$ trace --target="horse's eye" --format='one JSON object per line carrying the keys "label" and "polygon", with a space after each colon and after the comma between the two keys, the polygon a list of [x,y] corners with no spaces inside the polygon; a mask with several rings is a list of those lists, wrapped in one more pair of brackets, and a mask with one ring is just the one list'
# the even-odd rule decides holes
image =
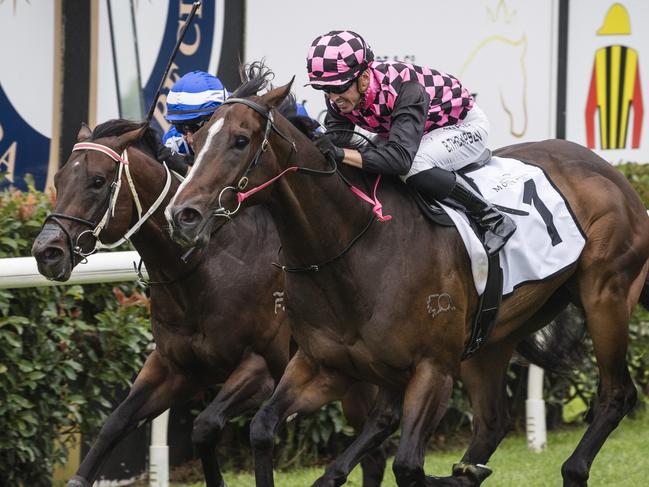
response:
{"label": "horse's eye", "polygon": [[93,187],[97,189],[101,188],[104,184],[106,179],[100,176],[95,176],[92,182]]}
{"label": "horse's eye", "polygon": [[247,146],[249,142],[249,138],[245,136],[240,135],[235,137],[234,147],[239,150],[243,149]]}

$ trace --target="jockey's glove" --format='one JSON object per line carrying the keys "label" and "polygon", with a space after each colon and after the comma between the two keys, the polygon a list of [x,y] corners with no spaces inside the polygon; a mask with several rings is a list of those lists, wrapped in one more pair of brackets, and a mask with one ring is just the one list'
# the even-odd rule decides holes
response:
{"label": "jockey's glove", "polygon": [[334,161],[337,163],[341,163],[345,157],[345,153],[343,149],[335,145],[332,141],[326,134],[322,134],[317,136],[314,141],[315,145],[319,150],[325,157]]}
{"label": "jockey's glove", "polygon": [[189,168],[193,163],[193,156],[190,154],[182,154],[174,152],[168,147],[162,145],[158,148],[157,155],[158,162],[165,162],[170,169],[184,176],[189,172]]}

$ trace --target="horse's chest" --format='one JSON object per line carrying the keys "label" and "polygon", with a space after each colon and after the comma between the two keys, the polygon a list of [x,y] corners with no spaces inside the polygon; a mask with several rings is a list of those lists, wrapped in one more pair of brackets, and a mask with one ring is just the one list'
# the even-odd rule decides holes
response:
{"label": "horse's chest", "polygon": [[409,373],[405,363],[400,365],[398,360],[383,347],[377,347],[374,341],[365,339],[361,336],[343,333],[339,334],[321,329],[302,329],[294,331],[294,336],[301,350],[317,362],[331,369],[339,371],[363,381],[382,383],[391,383],[400,384],[406,381]]}
{"label": "horse's chest", "polygon": [[175,327],[172,323],[161,323],[159,321],[154,324],[154,335],[158,351],[174,369],[184,374],[209,377],[211,382],[223,380],[222,375],[232,368],[237,352],[236,347],[216,347],[214,341],[207,335],[199,330],[191,332],[182,331],[179,327]]}

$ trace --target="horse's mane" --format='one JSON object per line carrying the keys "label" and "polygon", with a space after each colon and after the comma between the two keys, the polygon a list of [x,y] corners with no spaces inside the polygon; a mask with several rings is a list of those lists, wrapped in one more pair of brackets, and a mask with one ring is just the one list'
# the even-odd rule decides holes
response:
{"label": "horse's mane", "polygon": [[[275,76],[274,72],[264,64],[264,60],[240,65],[239,72],[242,84],[233,92],[232,97],[242,98],[257,95],[264,89],[273,89],[271,82]],[[315,129],[320,125],[315,121],[308,117],[298,115],[297,108],[297,102],[294,94],[291,92],[277,109],[284,117],[303,133],[313,140],[315,135]]]}
{"label": "horse's mane", "polygon": [[270,86],[270,82],[274,79],[275,75],[271,69],[266,66],[263,60],[245,64],[240,64],[239,73],[241,81],[241,85],[232,93],[231,97],[238,98],[243,98],[258,95],[260,91]]}
{"label": "horse's mane", "polygon": [[102,123],[95,127],[90,137],[90,141],[99,139],[105,137],[119,136],[130,131],[145,128],[144,134],[133,146],[143,151],[151,157],[156,158],[157,150],[161,143],[160,141],[161,137],[155,129],[145,122],[140,122],[122,119],[113,119],[106,122]]}

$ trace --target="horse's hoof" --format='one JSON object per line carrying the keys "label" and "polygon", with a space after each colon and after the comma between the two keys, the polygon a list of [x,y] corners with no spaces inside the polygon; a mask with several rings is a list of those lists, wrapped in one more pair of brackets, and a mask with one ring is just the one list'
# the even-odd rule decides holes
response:
{"label": "horse's hoof", "polygon": [[470,483],[466,485],[479,486],[488,477],[492,474],[491,468],[481,464],[472,464],[461,462],[453,465],[452,473],[453,477],[460,478],[464,478],[470,481]]}
{"label": "horse's hoof", "polygon": [[92,484],[85,479],[79,476],[74,476],[72,479],[67,482],[66,487],[92,487]]}
{"label": "horse's hoof", "polygon": [[587,487],[589,472],[587,464],[584,462],[570,459],[564,463],[561,470],[563,481],[563,487]]}

